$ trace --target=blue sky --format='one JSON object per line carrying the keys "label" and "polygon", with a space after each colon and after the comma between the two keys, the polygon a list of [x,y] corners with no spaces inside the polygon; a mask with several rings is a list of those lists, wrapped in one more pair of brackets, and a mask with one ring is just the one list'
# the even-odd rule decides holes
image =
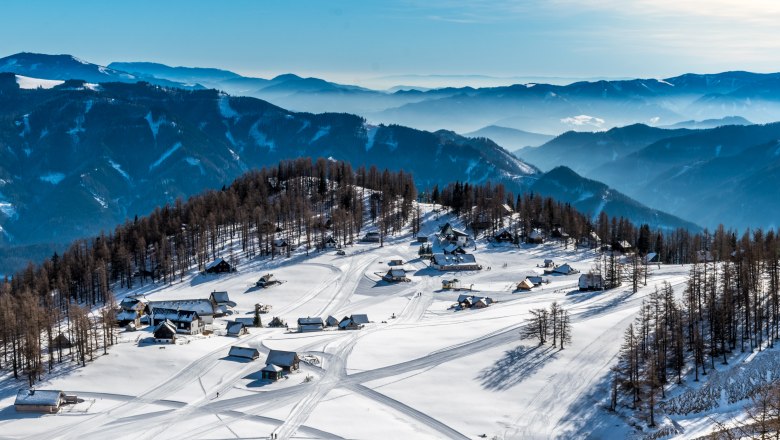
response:
{"label": "blue sky", "polygon": [[355,83],[382,76],[408,74],[488,75],[503,77],[552,76],[575,77],[662,77],[687,72],[713,72],[729,70],[780,71],[780,2],[773,0],[582,0],[507,0],[291,1],[218,1],[181,0],[95,1],[27,0],[4,4],[0,24],[0,55],[22,52],[69,53],[101,65],[114,61],[155,61],[173,65],[221,67],[251,75],[266,76],[291,72]]}

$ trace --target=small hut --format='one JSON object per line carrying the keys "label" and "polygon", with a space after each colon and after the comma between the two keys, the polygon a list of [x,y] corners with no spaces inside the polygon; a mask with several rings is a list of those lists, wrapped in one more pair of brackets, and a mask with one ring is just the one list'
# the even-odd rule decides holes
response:
{"label": "small hut", "polygon": [[281,379],[283,376],[283,369],[277,365],[271,364],[267,364],[261,371],[261,378],[264,380],[268,380],[275,381]]}

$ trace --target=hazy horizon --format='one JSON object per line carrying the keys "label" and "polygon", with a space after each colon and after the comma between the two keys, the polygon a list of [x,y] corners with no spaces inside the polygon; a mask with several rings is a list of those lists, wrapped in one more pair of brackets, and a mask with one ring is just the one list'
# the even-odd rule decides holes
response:
{"label": "hazy horizon", "polygon": [[780,28],[780,5],[768,0],[755,0],[747,4],[729,0],[713,0],[704,5],[694,1],[636,0],[629,2],[598,0],[582,4],[569,0],[515,2],[511,1],[405,0],[377,3],[352,0],[337,2],[255,2],[243,0],[217,5],[210,2],[174,0],[162,3],[143,0],[131,3],[105,3],[89,0],[68,5],[52,0],[34,0],[5,5],[0,30],[4,43],[0,47],[5,55],[21,52],[67,53],[101,65],[116,61],[150,61],[175,66],[217,67],[250,76],[266,77],[288,72],[372,87],[421,84],[387,83],[387,77],[422,75],[446,75],[453,82],[440,85],[463,85],[452,78],[477,75],[492,85],[516,82],[516,78],[588,78],[667,77],[689,72],[710,73],[734,70],[761,72],[780,71],[773,57],[780,45],[776,36]]}

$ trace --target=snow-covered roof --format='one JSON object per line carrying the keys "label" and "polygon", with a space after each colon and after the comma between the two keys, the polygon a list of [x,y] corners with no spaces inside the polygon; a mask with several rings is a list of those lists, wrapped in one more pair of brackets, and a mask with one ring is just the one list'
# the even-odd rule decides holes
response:
{"label": "snow-covered roof", "polygon": [[473,295],[465,294],[460,294],[457,301],[459,303],[461,303],[467,300],[472,301]]}
{"label": "snow-covered roof", "polygon": [[119,305],[122,309],[127,310],[143,310],[148,302],[148,300],[144,298],[125,297],[127,298],[123,298]]}
{"label": "snow-covered roof", "polygon": [[214,301],[218,304],[226,303],[230,301],[228,292],[226,291],[213,291],[210,296]]}
{"label": "snow-covered roof", "polygon": [[462,247],[456,244],[452,243],[444,247],[443,250],[447,253],[453,253],[458,250],[463,251]]}
{"label": "snow-covered roof", "polygon": [[222,258],[218,258],[213,261],[207,264],[206,263],[205,269],[207,270],[211,269],[224,262],[224,259]]}
{"label": "snow-covered roof", "polygon": [[254,317],[237,317],[233,320],[236,322],[239,322],[244,324],[244,326],[249,327],[254,325]]}
{"label": "snow-covered roof", "polygon": [[522,281],[518,284],[518,288],[521,289],[531,289],[534,287],[534,283],[530,280],[527,277],[526,279]]}
{"label": "snow-covered roof", "polygon": [[544,235],[541,230],[537,229],[535,229],[531,231],[529,235],[529,238],[534,239],[540,239],[544,238]]}
{"label": "snow-covered roof", "polygon": [[304,318],[298,318],[298,325],[324,325],[322,318],[318,317],[308,317]]}
{"label": "snow-covered roof", "polygon": [[444,265],[475,264],[476,262],[475,256],[472,254],[460,254],[456,255],[450,254],[437,253],[433,255],[433,259],[436,264]]}
{"label": "snow-covered roof", "polygon": [[228,356],[238,357],[252,359],[259,357],[259,351],[255,348],[246,347],[232,346],[229,351]]}
{"label": "snow-covered roof", "polygon": [[405,277],[405,273],[404,269],[389,269],[387,273],[387,276],[396,277]]}
{"label": "snow-covered roof", "polygon": [[346,317],[338,324],[339,328],[346,328],[353,324],[354,322],[351,318],[347,317]]}
{"label": "snow-covered roof", "polygon": [[271,364],[267,364],[263,369],[262,367],[261,371],[271,372],[275,372],[278,373],[283,371],[284,370],[280,367],[274,364],[270,363]]}
{"label": "snow-covered roof", "polygon": [[38,405],[59,406],[65,394],[61,391],[53,390],[41,390],[27,389],[18,391],[15,402],[15,405]]}
{"label": "snow-covered roof", "polygon": [[209,299],[184,299],[180,300],[169,300],[153,301],[149,303],[149,307],[152,309],[156,308],[163,309],[184,310],[197,312],[201,316],[209,316],[214,314],[214,310],[213,305]]}
{"label": "snow-covered roof", "polygon": [[166,319],[158,324],[155,328],[153,332],[155,334],[164,327],[168,329],[172,334],[176,334],[176,328],[174,324],[170,321]]}
{"label": "snow-covered roof", "polygon": [[242,330],[246,326],[241,322],[237,322],[233,321],[235,322],[229,322],[227,325],[227,334],[232,336],[240,334]]}
{"label": "snow-covered roof", "polygon": [[270,350],[266,360],[266,364],[271,364],[280,366],[285,367],[291,367],[296,363],[297,353],[288,351],[276,350]]}
{"label": "snow-covered roof", "polygon": [[152,311],[152,315],[155,320],[162,320],[160,319],[169,320],[175,322],[192,322],[198,319],[198,313],[190,310],[179,310],[167,308],[162,308],[154,307]]}
{"label": "snow-covered roof", "polygon": [[564,274],[569,274],[576,271],[567,263],[564,264],[559,266],[552,270],[554,271],[552,272]]}
{"label": "snow-covered roof", "polygon": [[116,320],[121,321],[131,320],[135,320],[138,316],[138,312],[137,312],[133,310],[121,310],[116,316]]}
{"label": "snow-covered roof", "polygon": [[350,316],[352,317],[351,318],[355,323],[360,324],[365,324],[369,323],[369,320],[366,314],[354,314]]}

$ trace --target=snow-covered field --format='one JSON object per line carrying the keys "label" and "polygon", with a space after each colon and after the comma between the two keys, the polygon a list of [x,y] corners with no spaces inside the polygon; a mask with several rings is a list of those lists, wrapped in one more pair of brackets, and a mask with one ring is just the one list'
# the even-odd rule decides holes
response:
{"label": "snow-covered field", "polygon": [[[438,272],[416,258],[418,246],[407,233],[384,244],[359,244],[347,247],[345,257],[330,251],[284,258],[242,261],[237,272],[218,276],[192,273],[181,282],[144,286],[118,295],[145,293],[148,299],[205,298],[214,290],[226,290],[237,304],[234,316],[252,317],[255,302],[273,305],[271,313],[262,316],[265,324],[275,315],[284,318],[293,329],[297,317],[366,314],[372,322],[361,330],[302,333],[270,328],[254,328],[240,339],[217,335],[182,338],[188,343],[161,346],[137,344],[150,330],[120,334],[123,341],[83,368],[69,366],[36,387],[43,389],[61,389],[85,400],[56,415],[24,415],[13,410],[14,395],[25,383],[8,378],[0,382],[0,438],[116,439],[191,438],[326,438],[480,438],[627,438],[635,435],[624,419],[605,411],[611,367],[615,362],[624,329],[632,322],[643,298],[666,279],[680,292],[689,270],[684,266],[651,267],[648,285],[633,295],[629,286],[604,292],[578,292],[578,275],[548,276],[551,282],[530,292],[514,293],[514,284],[530,274],[543,272],[538,266],[547,257],[587,273],[596,258],[594,251],[565,249],[558,243],[530,246],[495,246],[479,240],[474,253],[485,270],[459,273]],[[532,308],[547,307],[556,300],[572,315],[573,343],[562,350],[520,339],[518,330]],[[274,384],[258,379],[268,349],[294,350],[319,359],[319,364],[302,363],[302,370]],[[461,292],[441,291],[441,280],[454,277],[498,301],[486,309],[455,311],[448,308]],[[409,282],[391,285],[379,280],[390,258],[399,256],[407,262]],[[255,346],[262,352],[258,361],[239,362],[226,357],[230,345]],[[264,290],[254,287],[255,280],[269,271],[285,283]],[[681,429],[702,430],[702,417],[679,416]],[[452,217],[435,219],[428,213],[423,231],[429,233]],[[216,319],[215,328],[224,327],[224,319]]]}

